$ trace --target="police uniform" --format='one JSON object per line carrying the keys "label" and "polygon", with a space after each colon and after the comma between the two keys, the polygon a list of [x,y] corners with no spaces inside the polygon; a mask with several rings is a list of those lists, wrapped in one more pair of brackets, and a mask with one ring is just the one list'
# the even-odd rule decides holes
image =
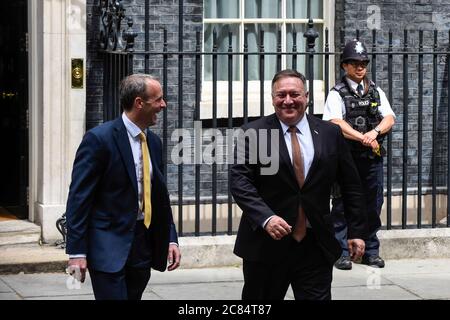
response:
{"label": "police uniform", "polygon": [[[354,129],[363,134],[372,130],[379,132],[378,125],[385,116],[389,115],[396,116],[392,110],[384,92],[371,81],[365,77],[359,84],[345,76],[331,90],[327,98],[324,108],[323,120],[343,119]],[[372,257],[379,257],[379,241],[376,234],[381,225],[380,215],[383,202],[383,157],[385,153],[383,146],[385,135],[378,134],[377,139],[380,147],[377,151],[357,141],[347,139],[352,152],[353,158],[358,169],[364,190],[368,219],[369,236],[366,240],[366,247],[363,259],[367,261]],[[335,235],[343,250],[342,257],[347,257],[348,265],[339,269],[351,269],[347,244],[347,230],[342,200],[338,194],[332,200],[332,213],[335,230]],[[365,47],[358,41],[352,41],[347,44],[343,54],[343,62],[351,60],[369,61]],[[380,258],[376,266],[383,267],[384,263]]]}

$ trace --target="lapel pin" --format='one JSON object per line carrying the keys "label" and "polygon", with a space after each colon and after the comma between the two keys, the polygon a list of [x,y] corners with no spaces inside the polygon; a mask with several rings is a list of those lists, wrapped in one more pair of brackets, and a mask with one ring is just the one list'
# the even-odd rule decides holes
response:
{"label": "lapel pin", "polygon": [[318,131],[314,130],[315,134],[319,135],[317,134],[319,134]]}

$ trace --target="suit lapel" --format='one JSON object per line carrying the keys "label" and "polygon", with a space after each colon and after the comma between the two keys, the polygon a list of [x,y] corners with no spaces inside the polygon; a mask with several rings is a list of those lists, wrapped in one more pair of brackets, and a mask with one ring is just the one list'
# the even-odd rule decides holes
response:
{"label": "suit lapel", "polygon": [[305,184],[309,181],[317,168],[322,151],[322,142],[320,134],[320,131],[318,127],[316,119],[312,116],[307,115],[307,119],[309,124],[312,138],[314,147],[314,156],[313,161],[307,175],[305,179]]}
{"label": "suit lapel", "polygon": [[156,142],[151,136],[148,132],[148,129],[147,132],[147,143],[149,148],[152,167],[153,173],[153,180],[157,179],[158,180],[162,181],[164,180],[162,174],[159,169],[159,165],[157,159],[160,159],[161,155],[161,151]]}
{"label": "suit lapel", "polygon": [[118,118],[114,126],[114,131],[113,136],[118,148],[123,161],[136,193],[136,197],[138,194],[138,190],[136,173],[134,163],[132,152],[128,136],[127,131],[122,119]]}

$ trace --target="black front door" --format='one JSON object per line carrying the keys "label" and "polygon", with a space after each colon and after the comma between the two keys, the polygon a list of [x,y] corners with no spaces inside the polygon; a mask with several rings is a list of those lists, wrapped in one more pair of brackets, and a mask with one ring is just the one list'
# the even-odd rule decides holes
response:
{"label": "black front door", "polygon": [[3,14],[0,20],[0,148],[1,159],[0,172],[0,206],[20,218],[28,218],[28,201],[27,197],[28,183],[28,74],[27,31],[27,0],[16,0],[2,2],[2,10]]}

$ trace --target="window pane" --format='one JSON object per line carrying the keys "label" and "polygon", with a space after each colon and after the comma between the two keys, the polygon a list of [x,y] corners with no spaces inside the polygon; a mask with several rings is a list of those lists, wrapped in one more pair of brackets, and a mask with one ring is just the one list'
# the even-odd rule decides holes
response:
{"label": "window pane", "polygon": [[[310,18],[307,15],[307,5],[308,1],[304,0],[286,0],[286,8],[287,12],[286,14],[287,18],[299,18],[303,19]],[[319,18],[323,18],[323,0],[313,0],[315,1],[310,1],[311,5],[311,18]]]}
{"label": "window pane", "polygon": [[[289,24],[286,25],[287,37],[287,47],[286,52],[292,52],[293,46],[293,39],[294,27],[297,33],[296,39],[297,52],[305,52],[307,48],[306,47],[306,38],[303,36],[307,29],[307,24]],[[324,55],[314,55],[314,80],[323,80],[323,67]],[[316,40],[315,44],[315,52],[323,52],[323,25],[319,24],[315,24],[314,29],[318,32],[319,36]],[[308,77],[307,72],[306,55],[297,55],[297,70],[303,74]],[[287,68],[293,68],[293,60],[292,55],[287,55]]]}
{"label": "window pane", "polygon": [[239,18],[239,0],[204,0],[204,18]]}
{"label": "window pane", "polygon": [[[212,52],[213,48],[213,30],[216,29],[217,39],[217,52],[228,52],[229,44],[229,32],[232,32],[232,48],[233,52],[238,52],[239,42],[239,24],[205,24],[204,39],[204,51],[208,53]],[[217,79],[226,81],[228,78],[228,55],[217,55]],[[212,61],[213,63],[212,55],[209,54],[204,56],[204,80],[212,80]],[[238,55],[233,55],[233,80],[239,80],[239,69],[240,67]]]}
{"label": "window pane", "polygon": [[281,18],[281,0],[245,0],[245,18]]}
{"label": "window pane", "polygon": [[[277,48],[277,34],[280,27],[278,24],[246,24],[248,39],[248,52],[259,52],[260,30],[264,30],[264,52],[275,52]],[[276,55],[265,55],[264,68],[265,76],[265,80],[271,80],[276,71]],[[259,80],[259,66],[260,60],[259,55],[249,55],[248,62],[249,60],[249,80]]]}

